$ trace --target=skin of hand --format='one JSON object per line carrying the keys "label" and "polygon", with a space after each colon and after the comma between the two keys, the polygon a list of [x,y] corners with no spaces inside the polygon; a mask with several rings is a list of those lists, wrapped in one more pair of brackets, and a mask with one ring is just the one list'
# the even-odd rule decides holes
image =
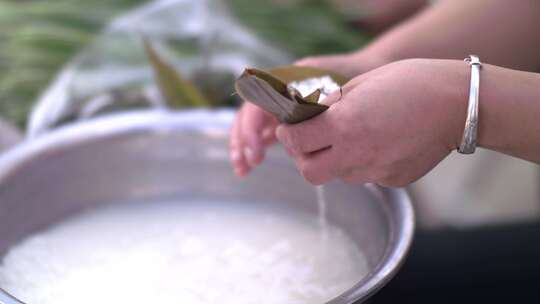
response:
{"label": "skin of hand", "polygon": [[[460,144],[465,123],[469,92],[470,68],[463,61],[449,60],[410,59],[393,63],[356,77],[343,88],[344,95],[332,94],[325,101],[331,109],[307,121],[293,125],[279,125],[277,131],[277,137],[293,158],[305,179],[314,184],[320,184],[335,179],[356,183],[370,182],[393,187],[404,186],[417,180],[432,169]],[[540,91],[540,74],[513,70],[484,64],[481,71],[478,137],[477,141],[479,146],[540,164],[540,105],[538,98]]]}
{"label": "skin of hand", "polygon": [[292,156],[305,179],[313,184],[321,184],[336,178],[355,183],[371,182],[386,186],[401,186],[411,183],[428,172],[456,148],[461,139],[466,113],[466,104],[468,93],[468,66],[461,61],[410,59],[390,64],[356,77],[343,88],[343,95],[340,100],[339,93],[329,96],[325,102],[330,105],[330,109],[310,120],[294,125],[280,125],[277,130],[277,137]]}
{"label": "skin of hand", "polygon": [[[384,34],[362,50],[352,54],[307,58],[298,62],[302,65],[317,66],[336,71],[348,76],[357,75],[392,61],[415,57],[436,58],[461,58],[470,53],[479,54],[482,61],[498,64],[508,67],[532,71],[540,67],[540,37],[535,30],[540,19],[540,2],[535,0],[512,1],[498,0],[440,0],[436,4]],[[499,102],[492,102],[491,107],[487,108],[481,103],[480,112],[488,112],[488,118],[479,120],[481,125],[503,124],[505,128],[497,134],[490,134],[491,128],[479,128],[479,144],[494,150],[537,162],[540,152],[530,147],[540,147],[540,143],[534,145],[536,137],[515,136],[515,134],[530,134],[531,130],[540,131],[533,116],[540,111],[534,108],[534,104],[524,100],[534,100],[537,90],[529,84],[536,83],[536,88],[540,87],[536,81],[537,75],[523,72],[513,71],[500,72],[501,68],[491,67],[486,69],[494,71],[485,76],[494,78],[491,83],[501,82],[487,90],[483,83],[480,92]],[[247,102],[239,112],[234,124],[231,137],[231,159],[237,175],[245,175],[264,159],[264,147],[275,140],[272,130],[278,125],[269,114]],[[514,103],[500,101],[502,96],[506,96],[506,100]],[[388,108],[389,116],[394,116],[392,109]],[[501,20],[499,24],[493,24],[492,20]],[[508,112],[517,114],[508,117]],[[513,103],[521,107],[510,107]],[[498,74],[498,78],[491,74]]]}
{"label": "skin of hand", "polygon": [[234,171],[237,176],[246,176],[251,170],[262,162],[264,158],[265,148],[276,141],[275,132],[278,125],[277,119],[271,114],[253,104],[245,101],[237,113],[230,133],[229,146],[230,144],[230,158]]}
{"label": "skin of hand", "polygon": [[[264,158],[265,148],[276,141],[275,132],[279,122],[269,113],[262,109],[246,101],[237,113],[231,130],[230,143],[230,157],[235,174],[239,176],[246,176],[251,170],[262,162]],[[351,53],[350,54],[308,57],[296,62],[295,65],[316,67],[337,72],[345,76],[351,77],[370,70],[384,64],[384,60],[374,57],[368,57],[363,55],[363,53]]]}

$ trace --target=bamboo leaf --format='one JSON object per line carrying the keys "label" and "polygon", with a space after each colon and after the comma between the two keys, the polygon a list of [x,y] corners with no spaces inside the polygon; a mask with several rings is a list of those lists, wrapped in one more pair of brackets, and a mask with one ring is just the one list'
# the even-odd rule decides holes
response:
{"label": "bamboo leaf", "polygon": [[267,72],[251,68],[245,70],[235,83],[235,88],[238,94],[245,100],[254,103],[274,115],[280,122],[287,123],[297,123],[311,118],[327,110],[328,106],[317,103],[322,92],[319,88],[304,98],[298,91],[290,88],[287,84],[294,81],[300,81],[311,78],[317,77],[330,76],[340,85],[346,83],[346,78],[342,76],[326,71],[320,69],[288,66],[271,70]]}
{"label": "bamboo leaf", "polygon": [[210,106],[210,102],[206,98],[193,83],[183,77],[179,72],[160,57],[147,40],[144,40],[144,46],[150,62],[154,71],[155,79],[161,93],[169,106],[177,108],[193,107],[198,106]]}
{"label": "bamboo leaf", "polygon": [[264,71],[252,68],[245,69],[245,73],[252,75],[268,83],[275,90],[284,96],[289,97],[287,96],[292,96],[295,94],[290,94],[289,88],[288,88],[287,84],[280,79],[276,77],[271,74]]}
{"label": "bamboo leaf", "polygon": [[304,98],[305,101],[309,103],[318,103],[321,94],[321,90],[319,88],[312,93]]}
{"label": "bamboo leaf", "polygon": [[280,122],[286,122],[288,117],[292,115],[294,106],[289,97],[284,96],[276,90],[267,82],[245,71],[235,83],[235,87],[237,94],[245,100],[253,103],[273,114]]}

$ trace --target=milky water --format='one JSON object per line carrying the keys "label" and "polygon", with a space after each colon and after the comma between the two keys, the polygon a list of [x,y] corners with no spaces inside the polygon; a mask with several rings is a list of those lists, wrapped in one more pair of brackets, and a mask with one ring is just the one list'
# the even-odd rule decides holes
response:
{"label": "milky water", "polygon": [[[340,89],[340,86],[329,76],[323,76],[319,77],[310,78],[299,81],[293,81],[288,84],[289,88],[293,88],[300,92],[301,96],[308,96],[316,90],[320,89],[319,103],[332,93]],[[326,201],[323,184],[315,187],[317,197],[318,213],[319,224],[321,231],[321,236],[324,240],[328,237],[326,213]]]}
{"label": "milky water", "polygon": [[318,220],[321,231],[321,237],[325,242],[328,238],[328,227],[326,211],[327,207],[326,199],[323,185],[319,185],[315,187],[317,199],[318,211]]}
{"label": "milky water", "polygon": [[321,243],[321,221],[317,216],[260,206],[252,202],[197,201],[168,201],[136,204],[130,203],[91,211],[72,218],[27,239],[10,250],[0,266],[0,286],[29,304],[72,304],[119,303],[202,304],[206,303],[241,304],[265,303],[310,304],[323,303],[351,287],[367,273],[368,267],[364,255],[343,231],[325,222],[326,240]]}

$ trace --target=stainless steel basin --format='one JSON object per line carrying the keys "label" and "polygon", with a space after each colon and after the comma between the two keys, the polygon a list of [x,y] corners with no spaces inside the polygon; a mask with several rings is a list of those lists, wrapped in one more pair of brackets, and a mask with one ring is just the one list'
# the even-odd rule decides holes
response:
{"label": "stainless steel basin", "polygon": [[[0,158],[0,258],[9,247],[29,235],[84,209],[121,202],[179,195],[203,195],[248,201],[266,201],[313,213],[317,212],[314,188],[303,180],[282,150],[276,146],[269,152],[265,163],[248,178],[239,179],[232,174],[228,159],[227,133],[230,114],[223,112],[174,113],[158,111],[142,111],[109,116],[74,124],[48,133],[18,146]],[[328,207],[328,221],[342,227],[366,253],[371,269],[370,274],[346,292],[329,302],[335,304],[360,303],[384,285],[394,275],[406,254],[412,239],[414,222],[412,208],[407,194],[404,190],[383,188],[375,185],[351,185],[339,182],[325,184]],[[23,303],[0,289],[0,304]]]}

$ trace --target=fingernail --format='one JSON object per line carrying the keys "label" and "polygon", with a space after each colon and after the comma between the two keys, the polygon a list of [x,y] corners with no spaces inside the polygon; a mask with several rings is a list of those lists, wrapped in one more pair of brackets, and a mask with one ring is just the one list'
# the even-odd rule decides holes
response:
{"label": "fingernail", "polygon": [[256,161],[254,152],[252,148],[248,147],[247,146],[244,150],[244,154],[249,164],[252,166],[256,165]]}

